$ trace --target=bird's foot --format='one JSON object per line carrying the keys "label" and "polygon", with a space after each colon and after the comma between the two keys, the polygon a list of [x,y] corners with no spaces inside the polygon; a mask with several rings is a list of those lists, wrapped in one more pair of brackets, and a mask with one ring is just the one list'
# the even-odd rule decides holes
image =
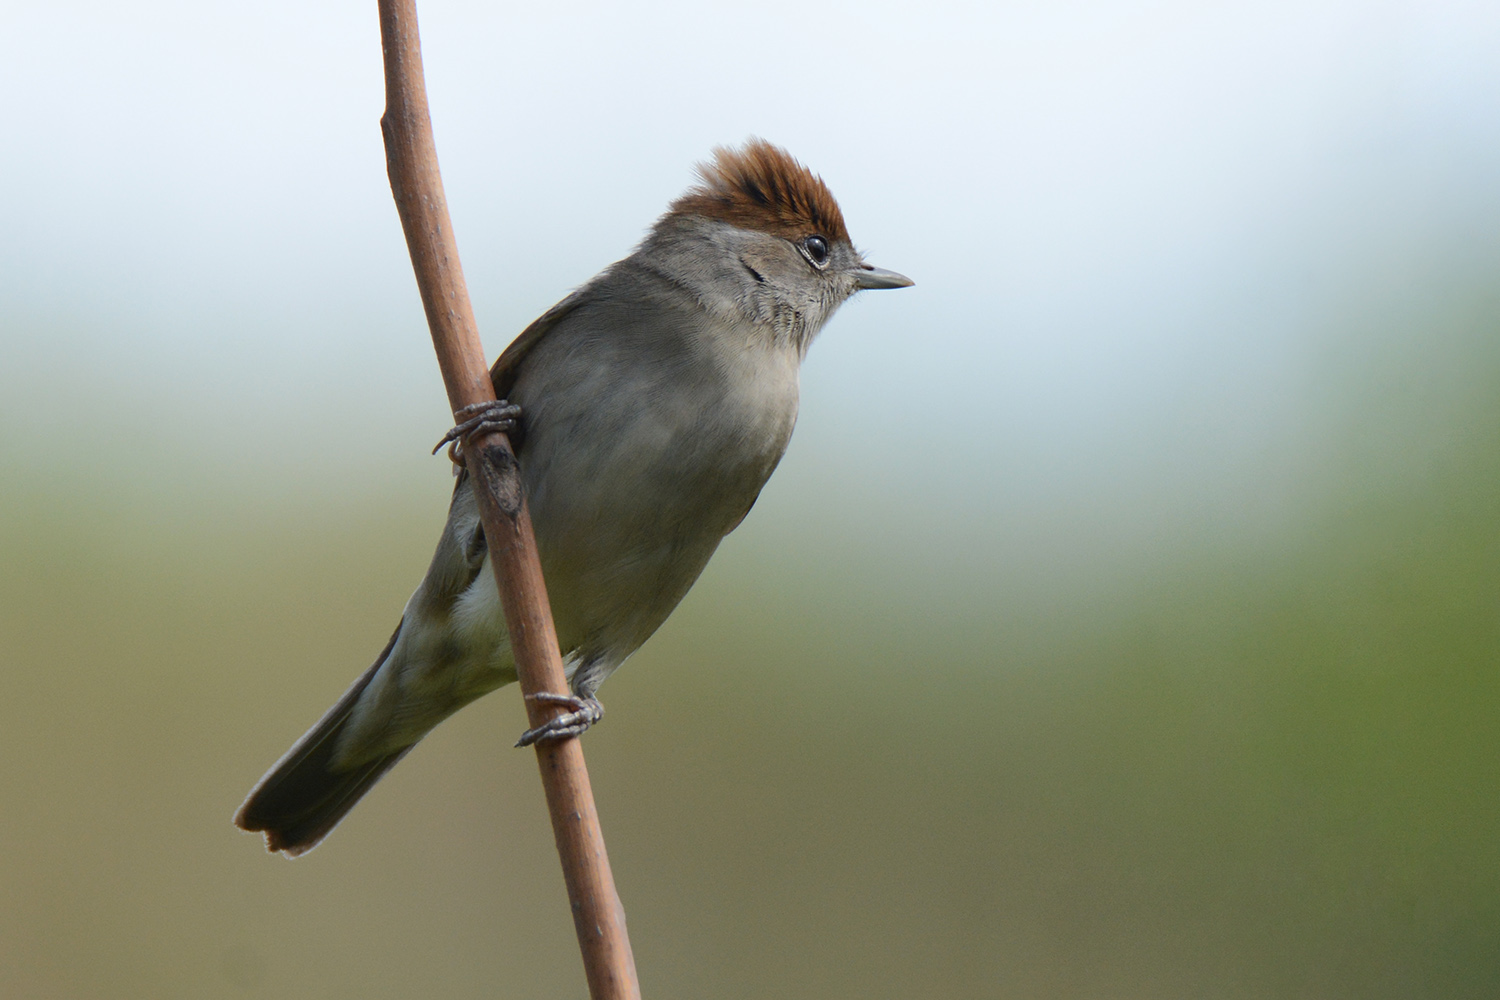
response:
{"label": "bird's foot", "polygon": [[515,746],[524,747],[540,742],[558,741],[580,735],[601,719],[604,713],[602,705],[596,698],[541,692],[524,696],[527,701],[566,707],[568,711],[555,717],[542,725],[524,732]]}
{"label": "bird's foot", "polygon": [[509,434],[516,430],[522,412],[520,407],[505,400],[497,400],[465,406],[454,414],[460,422],[447,432],[432,450],[433,455],[445,445],[449,445],[448,454],[451,461],[458,465],[463,465],[462,445],[477,435],[497,431]]}

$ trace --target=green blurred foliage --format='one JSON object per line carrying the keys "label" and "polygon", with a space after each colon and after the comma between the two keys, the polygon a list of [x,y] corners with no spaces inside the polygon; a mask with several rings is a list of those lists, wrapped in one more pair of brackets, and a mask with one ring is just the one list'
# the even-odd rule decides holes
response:
{"label": "green blurred foliage", "polygon": [[[1490,997],[1500,994],[1500,379],[1494,310],[1469,311],[1469,388],[1433,421],[1400,406],[1375,422],[1408,460],[1329,470],[1325,502],[1273,545],[1183,546],[1120,582],[1042,603],[1004,601],[1014,571],[973,562],[950,574],[901,543],[902,522],[871,536],[806,544],[780,507],[758,508],[661,633],[604,690],[610,718],[586,738],[594,779],[648,997]],[[437,534],[446,484],[308,502],[176,493],[180,517],[82,471],[32,481],[12,462],[0,525],[0,799],[0,996],[581,997],[573,936],[531,756],[508,748],[524,721],[513,689],[485,700],[442,727],[312,856],[289,865],[228,825],[240,796],[378,650]]]}
{"label": "green blurred foliage", "polygon": [[[423,4],[424,45],[446,181],[480,322],[491,349],[636,239],[710,146],[755,132],[784,143],[830,180],[871,258],[919,279],[911,292],[848,306],[809,355],[798,439],[759,503],[667,625],[602,691],[610,713],[585,744],[648,998],[1487,998],[1500,996],[1500,292],[1498,20],[1484,4],[874,5],[693,6]],[[287,864],[229,825],[243,794],[379,651],[428,558],[446,507],[446,462],[424,455],[446,416],[381,164],[376,19],[349,5],[59,4],[0,7],[0,95],[9,137],[0,159],[0,528],[0,997],[581,997],[585,989],[532,757],[510,747],[525,721],[514,690],[481,701],[438,729],[312,856]]]}

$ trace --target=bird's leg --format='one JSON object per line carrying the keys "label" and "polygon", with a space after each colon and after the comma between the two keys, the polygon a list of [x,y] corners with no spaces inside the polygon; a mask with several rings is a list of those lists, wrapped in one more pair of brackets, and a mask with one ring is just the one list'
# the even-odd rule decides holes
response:
{"label": "bird's leg", "polygon": [[520,407],[505,400],[497,400],[465,406],[456,413],[459,423],[447,432],[432,450],[435,455],[445,444],[449,445],[448,456],[456,465],[463,465],[462,444],[477,435],[494,431],[510,433],[516,430],[522,412]]}
{"label": "bird's leg", "polygon": [[525,695],[525,700],[563,706],[570,710],[523,734],[515,746],[520,747],[528,746],[538,742],[556,741],[580,735],[601,719],[604,713],[602,704],[593,696],[563,695],[547,692]]}

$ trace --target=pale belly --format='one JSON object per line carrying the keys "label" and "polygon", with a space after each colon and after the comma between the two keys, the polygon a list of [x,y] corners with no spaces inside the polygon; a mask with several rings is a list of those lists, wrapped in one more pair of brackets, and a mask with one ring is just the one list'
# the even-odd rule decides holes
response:
{"label": "pale belly", "polygon": [[[786,448],[795,422],[797,403],[796,358],[750,379],[732,380],[747,390],[730,393],[707,381],[696,395],[671,386],[665,391],[639,393],[641,403],[616,413],[606,427],[559,419],[557,428],[538,427],[542,440],[530,439],[521,461],[547,585],[561,644],[602,680],[659,627],[692,585],[723,537],[743,519]],[[579,423],[597,433],[579,433]],[[532,461],[541,452],[551,460]]]}

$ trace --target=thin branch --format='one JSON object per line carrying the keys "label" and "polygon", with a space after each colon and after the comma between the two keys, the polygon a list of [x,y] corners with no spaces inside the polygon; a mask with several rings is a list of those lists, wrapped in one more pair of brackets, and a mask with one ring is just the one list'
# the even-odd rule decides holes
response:
{"label": "thin branch", "polygon": [[[427,103],[414,0],[378,0],[385,68],[387,108],[381,120],[389,176],[454,416],[466,406],[495,399],[461,267],[441,183]],[[622,908],[616,893],[579,740],[538,743],[536,750],[592,1000],[639,1000],[640,993]],[[492,432],[464,449],[481,516],[524,695],[568,690],[515,456],[504,434]],[[530,726],[542,726],[562,709],[527,698]]]}

